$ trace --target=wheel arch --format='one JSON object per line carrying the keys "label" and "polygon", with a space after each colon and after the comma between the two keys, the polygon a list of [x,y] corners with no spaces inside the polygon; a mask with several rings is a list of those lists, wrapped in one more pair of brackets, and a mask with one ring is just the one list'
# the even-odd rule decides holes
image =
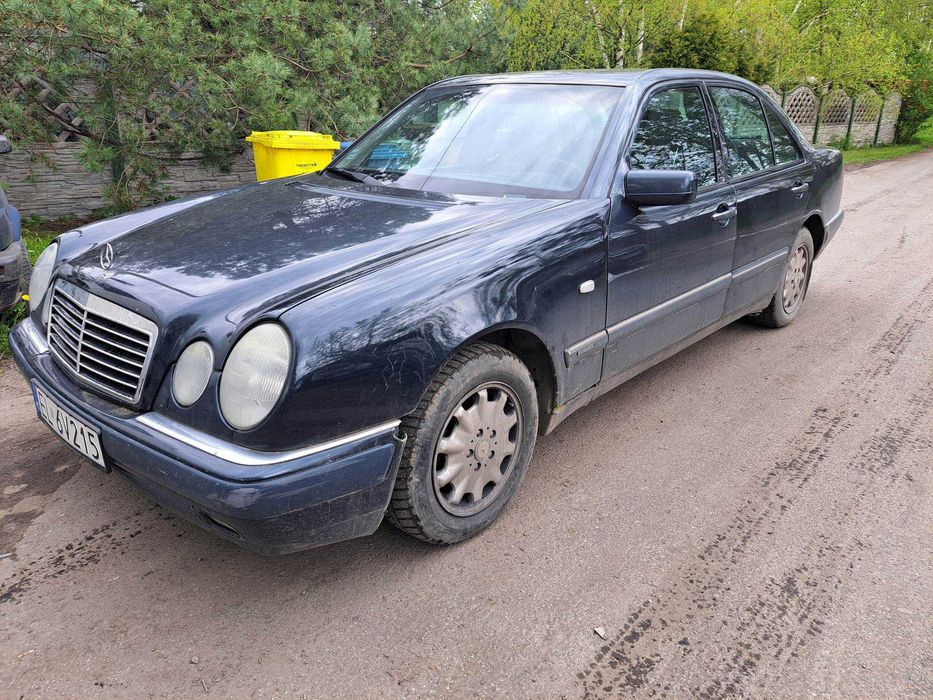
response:
{"label": "wheel arch", "polygon": [[820,254],[825,240],[825,229],[822,217],[820,213],[816,212],[810,214],[803,223],[803,227],[807,228],[810,232],[813,239],[814,247],[814,259]]}
{"label": "wheel arch", "polygon": [[[503,348],[514,354],[529,369],[536,388],[540,419],[553,412],[554,408],[558,380],[554,358],[539,334],[529,327],[515,323],[504,323],[481,330],[464,341],[450,353],[451,357],[468,345],[479,342],[486,342]],[[543,429],[547,422],[539,419],[539,426]]]}

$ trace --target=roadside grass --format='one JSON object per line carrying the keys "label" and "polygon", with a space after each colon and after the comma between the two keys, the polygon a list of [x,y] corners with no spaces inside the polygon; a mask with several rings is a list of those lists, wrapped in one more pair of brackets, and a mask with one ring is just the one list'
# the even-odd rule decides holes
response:
{"label": "roadside grass", "polygon": [[[44,220],[32,218],[22,221],[22,236],[33,265],[41,252],[60,234],[86,222],[78,219]],[[10,354],[9,342],[9,333],[13,326],[26,316],[26,302],[20,301],[12,308],[0,314],[0,361]]]}
{"label": "roadside grass", "polygon": [[887,146],[873,146],[843,150],[843,163],[847,165],[865,163],[892,159],[896,158],[933,147],[933,119],[930,119],[920,128],[911,143],[886,145]]}

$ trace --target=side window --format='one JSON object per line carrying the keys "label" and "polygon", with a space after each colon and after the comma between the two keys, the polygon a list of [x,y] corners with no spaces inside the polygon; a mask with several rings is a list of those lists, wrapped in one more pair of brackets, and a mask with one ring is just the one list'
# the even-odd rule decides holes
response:
{"label": "side window", "polygon": [[719,115],[728,149],[731,175],[737,177],[770,167],[774,163],[767,125],[761,105],[757,97],[743,90],[723,87],[711,87],[710,91]]}
{"label": "side window", "polygon": [[653,95],[649,100],[639,124],[629,157],[629,164],[632,169],[645,170],[689,170],[695,172],[698,188],[716,181],[714,152],[708,117],[699,87],[685,87],[665,90]]}
{"label": "side window", "polygon": [[773,108],[768,106],[766,110],[766,115],[771,131],[773,149],[776,164],[781,164],[791,162],[801,158],[794,140],[777,116]]}

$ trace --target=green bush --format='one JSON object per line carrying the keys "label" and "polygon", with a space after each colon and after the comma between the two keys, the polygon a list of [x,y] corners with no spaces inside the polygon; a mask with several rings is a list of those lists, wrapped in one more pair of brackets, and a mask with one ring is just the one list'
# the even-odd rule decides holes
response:
{"label": "green bush", "polygon": [[685,21],[683,28],[658,37],[648,57],[650,64],[657,67],[673,66],[686,68],[705,69],[737,74],[759,83],[767,82],[773,73],[773,67],[765,56],[745,37],[733,30],[716,14],[705,12]]}
{"label": "green bush", "polygon": [[912,68],[908,86],[904,93],[896,130],[896,142],[901,143],[909,143],[915,140],[921,128],[933,115],[933,58],[929,52],[917,49],[911,53],[910,58]]}

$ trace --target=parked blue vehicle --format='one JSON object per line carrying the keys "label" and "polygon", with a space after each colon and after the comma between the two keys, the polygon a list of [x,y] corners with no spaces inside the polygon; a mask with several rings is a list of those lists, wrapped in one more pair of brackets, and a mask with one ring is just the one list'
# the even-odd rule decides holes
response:
{"label": "parked blue vehicle", "polygon": [[324,172],[266,182],[172,203],[82,227],[59,237],[36,264],[30,294],[30,316],[11,334],[12,353],[34,390],[38,413],[56,433],[100,468],[123,475],[163,505],[222,536],[266,554],[287,552],[372,533],[385,517],[406,532],[430,542],[452,543],[474,535],[496,519],[519,486],[538,435],[550,432],[575,410],[695,341],[744,315],[767,327],[786,326],[800,313],[814,261],[841,225],[842,163],[837,150],[811,148],[777,106],[753,84],[733,76],[702,71],[654,70],[639,72],[590,71],[472,76],[443,81],[418,92],[352,144]]}
{"label": "parked blue vehicle", "polygon": [[[21,222],[18,210],[9,203],[2,188],[0,188],[0,312],[7,310],[16,304],[28,288],[31,270],[29,256],[21,237]],[[0,135],[0,156],[8,153],[13,149],[9,140],[5,135]],[[2,168],[0,168],[0,181],[2,181]]]}

